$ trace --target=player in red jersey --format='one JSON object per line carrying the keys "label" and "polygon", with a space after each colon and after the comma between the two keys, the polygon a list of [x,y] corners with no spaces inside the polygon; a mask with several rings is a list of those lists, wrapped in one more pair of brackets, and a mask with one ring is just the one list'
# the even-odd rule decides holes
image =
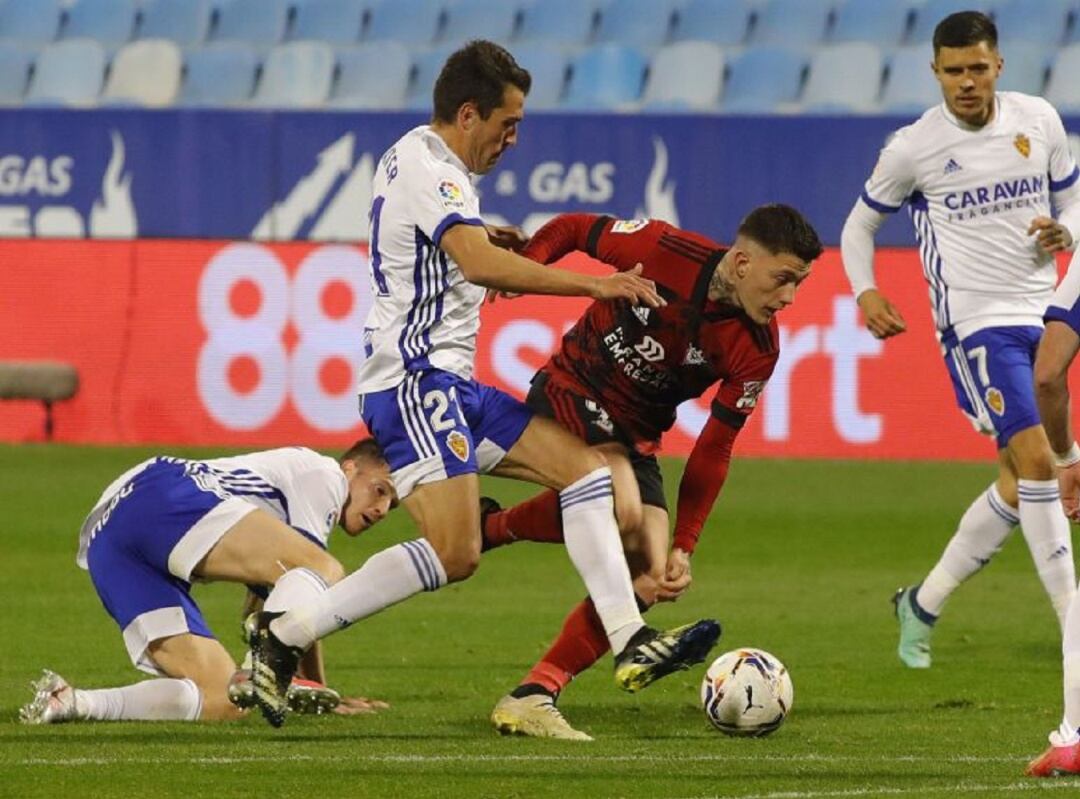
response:
{"label": "player in red jersey", "polygon": [[[547,264],[579,250],[623,272],[642,265],[642,276],[653,281],[668,305],[658,308],[635,307],[626,302],[594,302],[564,338],[561,347],[535,376],[526,402],[537,412],[551,417],[605,454],[614,477],[616,513],[640,606],[678,598],[691,584],[690,560],[703,525],[726,478],[733,443],[770,377],[780,352],[775,314],[791,303],[822,247],[815,230],[793,207],[768,204],[752,211],[740,225],[731,248],[660,221],[624,221],[584,214],[561,215],[547,224],[531,240],[523,254]],[[498,701],[491,722],[502,732],[589,741],[589,736],[571,727],[554,705],[562,688],[605,653],[608,645],[593,604],[587,599],[570,613],[556,642],[512,693]],[[694,446],[681,479],[672,547],[668,549],[669,520],[656,453],[663,433],[674,425],[678,404],[701,395],[718,382],[710,416]],[[547,492],[505,511],[489,509],[484,518],[484,546],[489,549],[515,540],[558,541],[561,537],[558,495]]]}

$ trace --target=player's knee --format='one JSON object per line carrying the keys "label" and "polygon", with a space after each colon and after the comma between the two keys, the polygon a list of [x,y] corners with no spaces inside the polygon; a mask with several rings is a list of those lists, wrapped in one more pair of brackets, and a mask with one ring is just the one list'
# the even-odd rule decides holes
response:
{"label": "player's knee", "polygon": [[332,585],[341,580],[345,575],[345,570],[341,563],[335,558],[326,553],[321,553],[321,556],[316,564],[310,567],[314,571],[321,576],[327,585]]}
{"label": "player's knee", "polygon": [[479,566],[481,553],[480,544],[480,537],[476,536],[476,542],[456,542],[452,544],[434,547],[445,572],[448,582],[455,582],[467,579],[473,575]]}

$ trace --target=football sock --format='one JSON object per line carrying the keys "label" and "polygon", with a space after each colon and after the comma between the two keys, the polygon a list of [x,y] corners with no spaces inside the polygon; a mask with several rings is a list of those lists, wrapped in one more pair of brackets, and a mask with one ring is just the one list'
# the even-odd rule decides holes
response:
{"label": "football sock", "polygon": [[522,681],[522,686],[537,684],[556,696],[576,676],[591,666],[609,650],[609,643],[600,619],[591,600],[587,599],[580,603],[568,614],[558,637],[548,650]]}
{"label": "football sock", "polygon": [[1068,612],[1063,637],[1063,667],[1064,715],[1059,734],[1063,744],[1076,743],[1080,729],[1080,592],[1074,596]]}
{"label": "football sock", "polygon": [[311,570],[302,567],[292,569],[281,576],[274,585],[264,604],[264,610],[270,612],[286,611],[312,601],[327,589],[327,585],[321,576]]}
{"label": "football sock", "polygon": [[1014,527],[1020,522],[1018,511],[1007,504],[993,483],[983,494],[979,495],[963,515],[957,529],[938,562],[923,581],[915,596],[916,604],[931,616],[938,616],[951,593],[963,582],[981,569],[1001,548]]}
{"label": "football sock", "polygon": [[420,538],[387,548],[370,557],[360,568],[323,592],[312,601],[298,606],[271,622],[270,629],[279,640],[288,645],[305,649],[318,640],[357,621],[382,610],[424,590],[434,591],[447,583],[446,573],[435,551],[426,539]]}
{"label": "football sock", "polygon": [[560,542],[564,540],[558,493],[554,491],[548,491],[503,511],[490,514],[486,517],[484,527],[484,536],[486,548],[493,548],[520,540],[539,542]]}
{"label": "football sock", "polygon": [[1069,524],[1061,508],[1058,481],[1054,479],[1045,481],[1021,479],[1018,483],[1021,526],[1039,576],[1057,614],[1063,630],[1065,626],[1065,617],[1076,588],[1076,580],[1071,545]]}
{"label": "football sock", "polygon": [[607,466],[595,470],[561,491],[559,496],[567,551],[578,572],[584,581],[613,651],[619,654],[633,635],[644,626],[635,598],[614,513],[611,472]]}
{"label": "football sock", "polygon": [[201,693],[193,681],[186,679],[161,678],[148,680],[119,688],[85,690],[73,688],[76,713],[80,719],[105,720],[169,720],[194,721],[198,719],[202,703]]}

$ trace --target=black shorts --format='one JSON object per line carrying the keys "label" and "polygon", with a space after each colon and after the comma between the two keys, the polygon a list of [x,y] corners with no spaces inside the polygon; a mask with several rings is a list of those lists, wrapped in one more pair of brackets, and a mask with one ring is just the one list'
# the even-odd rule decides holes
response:
{"label": "black shorts", "polygon": [[537,414],[554,420],[591,446],[611,442],[621,443],[627,449],[631,465],[637,480],[643,504],[667,510],[662,476],[657,459],[652,455],[643,455],[636,451],[629,437],[622,433],[610,418],[607,412],[594,401],[567,389],[553,385],[545,372],[541,371],[534,376],[525,403]]}

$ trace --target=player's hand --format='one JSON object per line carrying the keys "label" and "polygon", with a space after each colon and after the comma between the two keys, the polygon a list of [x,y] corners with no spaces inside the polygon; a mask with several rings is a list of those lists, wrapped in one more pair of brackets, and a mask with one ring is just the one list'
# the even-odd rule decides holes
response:
{"label": "player's hand", "polygon": [[354,715],[373,714],[385,709],[389,708],[389,704],[385,701],[363,697],[342,697],[338,706],[332,711],[334,714],[350,716]]}
{"label": "player's hand", "polygon": [[520,252],[527,245],[529,238],[519,226],[499,226],[484,224],[490,243],[498,247],[516,252]]}
{"label": "player's hand", "polygon": [[692,579],[690,560],[690,555],[679,548],[673,548],[669,554],[665,570],[664,578],[660,582],[657,594],[658,601],[675,601],[689,589]]}
{"label": "player's hand", "polygon": [[1080,462],[1067,467],[1059,468],[1058,473],[1058,479],[1062,504],[1065,514],[1071,521],[1080,523]]}
{"label": "player's hand", "polygon": [[906,331],[906,323],[899,311],[888,299],[875,289],[868,289],[858,296],[857,302],[865,317],[867,329],[878,339],[882,339],[897,335]]}
{"label": "player's hand", "polygon": [[1045,253],[1050,254],[1065,251],[1072,245],[1073,239],[1069,230],[1051,217],[1039,216],[1033,219],[1027,231],[1028,236],[1035,235],[1037,244]]}
{"label": "player's hand", "polygon": [[592,297],[599,300],[605,300],[626,299],[635,305],[643,304],[652,307],[661,307],[667,304],[657,291],[654,281],[641,277],[643,266],[639,263],[631,270],[624,272],[616,272],[608,276],[595,281]]}
{"label": "player's hand", "polygon": [[506,299],[514,299],[523,296],[519,293],[497,290],[495,289],[487,289],[485,296],[485,303],[492,304],[499,298]]}

